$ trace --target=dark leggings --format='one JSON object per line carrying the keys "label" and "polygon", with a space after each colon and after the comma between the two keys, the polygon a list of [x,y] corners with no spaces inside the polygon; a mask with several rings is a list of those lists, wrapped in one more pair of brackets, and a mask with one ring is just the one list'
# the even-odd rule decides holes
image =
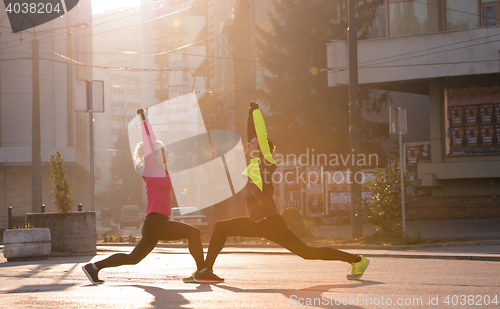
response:
{"label": "dark leggings", "polygon": [[161,240],[167,241],[171,240],[188,239],[188,245],[189,251],[195,260],[197,265],[198,270],[204,269],[205,265],[200,233],[199,229],[190,225],[178,222],[170,221],[167,217],[157,213],[151,213],[146,218],[142,230],[142,238],[130,254],[119,253],[114,254],[103,260],[95,263],[96,266],[99,270],[108,267],[114,267],[124,265],[133,265],[138,263],[152,251],[160,239]]}
{"label": "dark leggings", "polygon": [[358,256],[329,247],[312,247],[306,244],[289,229],[284,218],[280,215],[274,215],[256,223],[251,221],[246,217],[241,217],[217,222],[214,229],[210,242],[206,259],[206,266],[212,270],[216,258],[224,246],[227,236],[258,237],[263,237],[274,242],[295,254],[305,259],[312,260],[338,260],[351,263],[361,261]]}

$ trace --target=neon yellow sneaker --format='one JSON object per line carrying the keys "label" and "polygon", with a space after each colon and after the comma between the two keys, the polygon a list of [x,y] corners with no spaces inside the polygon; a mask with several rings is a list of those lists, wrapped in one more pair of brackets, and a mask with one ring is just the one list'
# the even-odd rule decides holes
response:
{"label": "neon yellow sneaker", "polygon": [[197,271],[193,272],[191,276],[186,278],[183,278],[184,283],[195,283],[194,279],[196,272]]}
{"label": "neon yellow sneaker", "polygon": [[363,276],[364,272],[368,266],[369,264],[369,260],[362,256],[360,256],[361,260],[360,262],[355,263],[351,263],[351,273],[347,275],[346,279],[351,280],[355,280],[359,279]]}

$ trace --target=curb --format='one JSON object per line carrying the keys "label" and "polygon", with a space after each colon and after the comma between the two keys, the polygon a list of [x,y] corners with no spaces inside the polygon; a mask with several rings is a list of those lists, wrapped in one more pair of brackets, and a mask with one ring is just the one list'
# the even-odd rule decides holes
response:
{"label": "curb", "polygon": [[[451,242],[449,243],[422,244],[418,245],[367,245],[361,244],[357,245],[355,244],[351,245],[339,244],[314,244],[311,246],[330,246],[337,249],[353,249],[376,250],[393,250],[397,251],[402,250],[409,250],[433,248],[458,247],[488,246],[493,245],[500,245],[500,240],[485,240],[483,241]],[[276,244],[242,244],[226,243],[224,247],[227,248],[235,247],[242,248],[283,248]],[[155,247],[164,248],[186,248],[188,244],[180,243],[158,243]],[[138,243],[97,243],[97,247],[102,246],[134,246]],[[204,248],[208,248],[208,243],[203,243]]]}
{"label": "curb", "polygon": [[[435,248],[458,247],[488,246],[493,245],[500,245],[500,240],[485,240],[483,241],[451,242],[449,243],[422,244],[418,245],[367,245],[361,244],[357,245],[353,244],[351,245],[347,244],[314,244],[311,246],[330,246],[339,250],[348,249],[379,250],[396,251],[405,250]],[[242,244],[226,243],[224,247],[227,248],[282,248],[281,246],[274,244]],[[187,248],[187,244],[182,243],[158,243],[155,247],[162,248]],[[137,243],[97,243],[96,247],[111,247],[115,246],[119,247],[128,246],[136,246]],[[208,243],[203,243],[203,248],[208,248]],[[0,249],[3,249],[4,244],[0,244]]]}
{"label": "curb", "polygon": [[[366,257],[390,257],[395,258],[418,259],[460,260],[485,261],[491,261],[500,262],[500,254],[486,254],[456,253],[452,252],[448,253],[434,253],[428,252],[416,253],[394,252],[395,251],[406,251],[413,249],[437,248],[448,247],[467,247],[495,245],[500,245],[500,240],[494,240],[490,241],[479,241],[437,244],[407,246],[389,246],[367,245],[346,245],[332,246],[342,250],[346,249],[367,250],[367,252],[362,254]],[[294,255],[292,253],[275,244],[228,244],[220,254],[248,254],[271,255]],[[183,249],[187,249],[187,244],[179,244],[158,244],[157,248]],[[134,246],[134,244],[129,244],[113,243],[111,244],[98,244],[98,247],[113,247]],[[279,251],[275,250],[258,251],[250,250],[259,248],[274,249],[283,249]],[[167,252],[160,252],[166,254],[184,254],[187,252],[172,251]],[[114,251],[103,248],[97,251],[104,252]],[[371,250],[382,250],[388,252],[369,252]],[[241,248],[241,250],[233,250],[237,248]]]}

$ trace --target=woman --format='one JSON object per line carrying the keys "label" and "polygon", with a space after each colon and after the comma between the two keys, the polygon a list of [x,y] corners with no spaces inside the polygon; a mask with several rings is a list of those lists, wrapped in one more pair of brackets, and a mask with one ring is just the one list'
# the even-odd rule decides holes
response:
{"label": "woman", "polygon": [[98,262],[87,264],[81,268],[93,284],[99,284],[105,281],[98,279],[98,272],[104,268],[125,265],[135,265],[150,253],[155,247],[159,240],[169,241],[183,239],[188,239],[188,250],[195,260],[197,265],[197,271],[189,277],[184,279],[185,282],[194,282],[195,277],[201,282],[212,282],[213,274],[205,268],[204,258],[200,232],[196,227],[186,224],[169,220],[171,210],[170,193],[172,186],[166,163],[170,161],[166,150],[162,142],[157,140],[143,110],[139,109],[138,113],[141,117],[141,125],[143,142],[137,146],[134,155],[135,166],[141,173],[146,184],[148,202],[146,216],[142,229],[142,238],[130,254],[118,253]]}
{"label": "woman", "polygon": [[313,260],[339,260],[351,264],[352,268],[351,273],[347,275],[347,280],[361,279],[369,263],[369,259],[328,247],[312,247],[306,244],[289,229],[283,217],[279,214],[273,198],[274,188],[272,182],[272,176],[277,167],[272,156],[275,147],[272,141],[268,139],[264,121],[256,103],[250,103],[247,129],[249,142],[245,153],[251,161],[244,173],[250,178],[245,190],[245,202],[250,216],[216,222],[210,242],[206,259],[206,267],[211,271],[218,255],[224,246],[227,236],[256,237],[263,237],[272,241],[304,259]]}

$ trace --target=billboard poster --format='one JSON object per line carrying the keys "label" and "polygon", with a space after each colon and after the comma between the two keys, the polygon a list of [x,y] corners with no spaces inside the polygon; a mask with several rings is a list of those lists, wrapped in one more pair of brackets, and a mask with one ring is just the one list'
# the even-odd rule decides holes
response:
{"label": "billboard poster", "polygon": [[489,154],[500,153],[500,147],[497,147],[498,133],[496,129],[500,122],[500,85],[488,86],[476,86],[457,88],[446,88],[447,117],[448,147],[448,155],[453,155],[457,156],[462,155]]}
{"label": "billboard poster", "polygon": [[493,139],[493,145],[494,145],[496,149],[500,150],[500,123],[495,125],[495,130],[496,131]]}
{"label": "billboard poster", "polygon": [[298,209],[302,215],[300,189],[301,185],[299,177],[300,175],[300,166],[292,166],[282,165],[282,191],[283,189],[282,198],[282,202],[283,208],[294,207]]}
{"label": "billboard poster", "polygon": [[350,208],[348,206],[346,209],[345,195],[349,196],[349,206],[350,204],[350,175],[345,171],[328,171],[324,173],[325,182],[327,193],[327,197],[329,198],[328,205],[328,213],[339,217],[346,216],[345,212],[348,212]]}
{"label": "billboard poster", "polygon": [[451,148],[456,149],[461,149],[463,146],[464,129],[461,127],[453,127],[450,129],[451,137]]}
{"label": "billboard poster", "polygon": [[479,110],[477,105],[470,105],[464,107],[465,111],[466,126],[476,126],[478,123],[478,110]]}
{"label": "billboard poster", "polygon": [[406,169],[413,172],[416,171],[419,155],[419,145],[414,145],[408,146],[408,145],[404,148],[406,148]]}
{"label": "billboard poster", "polygon": [[478,141],[479,127],[477,126],[467,126],[465,131],[466,135],[466,142],[467,147],[474,147],[478,146]]}
{"label": "billboard poster", "polygon": [[453,106],[449,107],[449,112],[450,126],[453,127],[461,127],[463,124],[463,115],[464,117],[463,111],[463,107],[461,106]]}
{"label": "billboard poster", "polygon": [[424,144],[420,146],[419,158],[419,162],[422,163],[424,163],[431,162],[430,149],[430,145],[428,144]]}
{"label": "billboard poster", "polygon": [[483,104],[479,105],[479,115],[481,120],[480,123],[483,126],[490,125],[493,123],[494,109],[494,104]]}
{"label": "billboard poster", "polygon": [[487,148],[493,146],[493,138],[495,131],[495,126],[491,125],[482,125],[481,128],[480,136],[481,140],[481,146]]}
{"label": "billboard poster", "polygon": [[493,119],[496,124],[500,124],[500,103],[496,103],[495,105],[494,103],[494,115]]}
{"label": "billboard poster", "polygon": [[[338,217],[349,217],[350,215],[351,196],[350,192],[351,188],[351,174],[346,171],[326,171],[324,175],[325,184],[327,192],[328,204],[328,214]],[[371,181],[375,180],[375,173],[370,171],[368,172],[363,171],[363,182],[361,183],[362,197],[369,197],[368,192],[369,191],[368,184]]]}
{"label": "billboard poster", "polygon": [[311,166],[306,168],[306,201],[307,217],[321,217],[325,215],[324,191],[323,174],[323,166]]}

